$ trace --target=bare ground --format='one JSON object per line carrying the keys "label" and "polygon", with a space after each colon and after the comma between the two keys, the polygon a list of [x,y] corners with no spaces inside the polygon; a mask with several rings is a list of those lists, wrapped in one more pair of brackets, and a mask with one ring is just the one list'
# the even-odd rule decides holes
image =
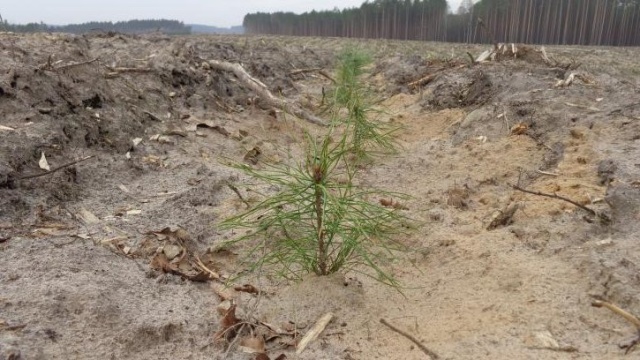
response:
{"label": "bare ground", "polygon": [[[455,44],[274,37],[133,37],[116,34],[68,35],[19,35],[0,33],[0,355],[0,359],[145,359],[256,358],[213,342],[220,325],[221,284],[203,275],[194,262],[195,255],[223,277],[242,271],[238,261],[243,249],[219,250],[219,243],[230,235],[217,230],[218,221],[243,209],[244,204],[227,184],[233,184],[249,202],[257,198],[255,190],[269,191],[224,165],[226,159],[278,163],[300,155],[303,129],[322,130],[264,105],[230,74],[210,69],[206,59],[239,62],[273,92],[315,111],[329,81],[316,73],[289,74],[296,69],[324,68],[330,71],[340,49],[356,45],[374,54],[375,62],[370,78],[388,114],[383,120],[402,125],[400,154],[382,160],[368,168],[364,183],[411,194],[406,213],[421,225],[405,242],[414,250],[387,263],[404,286],[401,293],[355,273],[323,278],[311,276],[296,284],[262,275],[245,279],[263,292],[259,296],[225,290],[238,304],[238,317],[267,323],[287,333],[271,337],[266,347],[272,359],[282,353],[293,359],[422,359],[426,356],[413,343],[378,322],[381,317],[409,333],[445,359],[623,359],[620,345],[634,338],[636,329],[613,313],[590,306],[594,297],[604,298],[640,315],[640,253],[637,246],[639,207],[640,74],[637,65],[638,49],[571,47],[546,49],[559,62],[580,61],[579,79],[566,88],[553,86],[572,72],[544,64],[535,56],[470,66],[465,52],[480,53],[482,47]],[[323,334],[300,355],[294,355],[290,333],[303,334],[327,311],[336,315]],[[522,193],[509,186],[518,183],[525,188],[568,197],[613,219],[609,225],[566,202]],[[42,177],[20,179],[43,171],[37,166],[43,152],[51,168],[88,156],[93,158]],[[514,203],[519,206],[510,223],[492,228],[491,221]],[[158,261],[158,254],[170,254],[178,246],[175,275]],[[407,84],[434,72],[436,77],[418,90]]]}

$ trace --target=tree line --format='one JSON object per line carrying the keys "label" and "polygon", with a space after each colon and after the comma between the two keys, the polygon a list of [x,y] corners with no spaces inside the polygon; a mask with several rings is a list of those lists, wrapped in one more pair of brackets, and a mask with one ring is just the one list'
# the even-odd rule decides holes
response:
{"label": "tree line", "polygon": [[386,39],[463,42],[476,43],[505,42],[548,44],[613,45],[631,46],[640,45],[640,0],[481,0],[474,4],[471,0],[464,0],[456,12],[451,12],[445,0],[376,0],[363,3],[360,7],[341,10],[313,11],[300,14],[286,12],[246,14],[243,25],[247,33],[307,36],[327,36]]}
{"label": "tree line", "polygon": [[49,25],[43,23],[11,24],[4,20],[0,26],[0,30],[24,33],[29,32],[59,32],[80,34],[95,31],[109,31],[125,33],[144,33],[156,31],[168,34],[191,34],[191,27],[186,25],[182,21],[161,19],[159,20],[133,20],[117,22],[90,22],[79,24],[73,24],[61,26]]}

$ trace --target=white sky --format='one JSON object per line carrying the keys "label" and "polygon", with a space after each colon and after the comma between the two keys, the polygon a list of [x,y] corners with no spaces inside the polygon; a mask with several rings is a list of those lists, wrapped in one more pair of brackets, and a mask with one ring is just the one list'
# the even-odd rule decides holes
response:
{"label": "white sky", "polygon": [[[12,23],[43,22],[49,24],[60,25],[93,21],[119,21],[135,19],[158,19],[162,18],[182,21],[186,23],[200,24],[227,27],[241,24],[245,13],[255,12],[292,11],[298,13],[314,10],[327,10],[335,8],[360,7],[364,0],[220,0],[104,0],[97,1],[85,0],[3,0],[0,4],[0,16]],[[461,0],[448,0],[452,10],[456,11]]]}

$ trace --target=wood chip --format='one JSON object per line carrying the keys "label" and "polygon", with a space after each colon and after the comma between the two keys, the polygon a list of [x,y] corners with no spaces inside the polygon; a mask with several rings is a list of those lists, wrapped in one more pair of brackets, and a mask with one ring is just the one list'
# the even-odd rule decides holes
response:
{"label": "wood chip", "polygon": [[309,344],[315,340],[331,321],[334,315],[334,314],[329,312],[322,316],[306,334],[298,344],[296,352],[297,355],[301,354]]}

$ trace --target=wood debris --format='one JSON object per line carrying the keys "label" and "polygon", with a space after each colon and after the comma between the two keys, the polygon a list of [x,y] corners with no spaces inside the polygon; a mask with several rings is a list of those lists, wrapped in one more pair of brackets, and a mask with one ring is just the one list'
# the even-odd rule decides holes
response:
{"label": "wood debris", "polygon": [[333,313],[329,312],[322,316],[314,325],[305,335],[298,344],[296,351],[296,354],[301,354],[311,342],[313,342],[322,332],[330,322],[334,316]]}
{"label": "wood debris", "polygon": [[514,204],[508,205],[504,210],[499,211],[494,215],[486,228],[488,230],[493,230],[502,227],[510,225],[513,221],[513,217],[519,208],[519,202]]}

